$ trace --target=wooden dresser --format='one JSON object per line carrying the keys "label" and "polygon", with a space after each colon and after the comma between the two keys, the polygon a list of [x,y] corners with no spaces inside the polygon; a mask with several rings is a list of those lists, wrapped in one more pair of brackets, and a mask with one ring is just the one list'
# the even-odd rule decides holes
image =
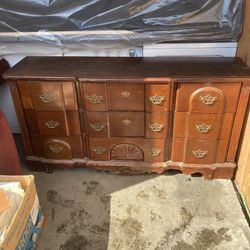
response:
{"label": "wooden dresser", "polygon": [[121,173],[163,172],[168,169],[177,169],[187,174],[202,173],[207,179],[218,178],[232,178],[236,166],[235,160],[249,94],[250,71],[239,59],[229,58],[117,58],[63,57],[27,57],[7,72],[5,76],[9,81],[12,94],[24,141],[27,163],[32,170],[41,170],[52,171],[54,167],[62,167],[85,166]]}

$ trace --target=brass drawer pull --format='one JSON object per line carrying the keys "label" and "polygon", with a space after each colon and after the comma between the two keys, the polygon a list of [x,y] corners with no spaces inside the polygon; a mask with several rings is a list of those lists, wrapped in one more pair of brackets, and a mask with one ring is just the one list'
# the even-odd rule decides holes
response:
{"label": "brass drawer pull", "polygon": [[130,96],[130,92],[126,91],[122,91],[124,92],[121,92],[121,95],[126,98]]}
{"label": "brass drawer pull", "polygon": [[157,95],[152,95],[154,96],[149,96],[148,99],[152,104],[159,105],[163,104],[163,103],[165,100],[165,96]]}
{"label": "brass drawer pull", "polygon": [[151,148],[153,149],[148,149],[147,152],[148,152],[150,156],[155,157],[159,156],[161,152],[161,149],[155,148]]}
{"label": "brass drawer pull", "polygon": [[97,122],[95,123],[90,123],[91,128],[95,131],[100,132],[101,131],[105,128],[106,124],[101,122]]}
{"label": "brass drawer pull", "polygon": [[131,120],[128,119],[124,119],[122,122],[123,124],[127,126],[131,124]]}
{"label": "brass drawer pull", "polygon": [[159,132],[163,130],[164,126],[164,124],[159,124],[161,123],[154,122],[153,124],[149,124],[148,127],[154,132]]}
{"label": "brass drawer pull", "polygon": [[61,147],[56,144],[54,145],[49,145],[49,150],[54,153],[56,154],[60,153],[63,149],[63,147]]}
{"label": "brass drawer pull", "polygon": [[195,127],[197,131],[203,133],[207,133],[212,127],[212,125],[203,123],[201,124],[196,124]]}
{"label": "brass drawer pull", "polygon": [[92,96],[87,95],[87,100],[92,103],[95,104],[101,103],[103,100],[103,96],[99,96],[95,94],[90,95]]}
{"label": "brass drawer pull", "polygon": [[52,120],[48,121],[46,121],[45,124],[49,129],[53,129],[57,127],[59,124],[60,123]]}
{"label": "brass drawer pull", "polygon": [[203,150],[199,149],[197,150],[193,150],[192,153],[196,158],[204,158],[207,154],[208,156],[208,151],[207,150]]}
{"label": "brass drawer pull", "polygon": [[209,95],[201,96],[199,98],[200,100],[203,104],[208,105],[213,105],[217,100],[217,96],[212,96],[208,94]]}
{"label": "brass drawer pull", "polygon": [[53,94],[55,93],[49,92],[46,90],[45,89],[44,93],[43,93],[38,96],[40,100],[41,98],[42,102],[47,103],[48,103],[52,102],[56,100],[56,96]]}
{"label": "brass drawer pull", "polygon": [[100,155],[104,153],[107,149],[104,147],[99,146],[97,147],[93,147],[92,150],[95,154]]}

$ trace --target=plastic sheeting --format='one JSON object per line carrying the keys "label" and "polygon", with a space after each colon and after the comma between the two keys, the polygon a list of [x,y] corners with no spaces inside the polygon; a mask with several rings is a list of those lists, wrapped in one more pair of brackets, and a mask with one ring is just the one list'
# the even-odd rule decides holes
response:
{"label": "plastic sheeting", "polygon": [[122,0],[76,0],[72,1],[66,0],[0,0],[0,42],[26,42],[45,43],[48,45],[56,47],[69,47],[76,48],[75,46],[93,47],[98,46],[104,47],[113,46],[136,46],[150,43],[161,42],[198,42],[237,41],[242,28],[244,1],[240,0]]}

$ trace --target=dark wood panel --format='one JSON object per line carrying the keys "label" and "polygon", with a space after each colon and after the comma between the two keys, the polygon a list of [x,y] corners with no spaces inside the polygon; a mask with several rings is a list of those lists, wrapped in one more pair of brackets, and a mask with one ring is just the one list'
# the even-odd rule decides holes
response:
{"label": "dark wood panel", "polygon": [[88,79],[139,79],[164,77],[185,78],[196,77],[194,78],[215,77],[250,77],[250,71],[239,58],[220,58],[216,57],[212,58],[179,57],[175,58],[174,57],[138,58],[114,57],[36,57],[27,57],[16,65],[6,73],[4,75],[5,78],[20,79],[31,78],[36,79],[40,78],[49,79],[64,79],[73,80],[76,76],[85,80]]}
{"label": "dark wood panel", "polygon": [[144,111],[144,85],[142,84],[126,84],[107,83],[108,103],[108,109],[111,110],[118,110],[125,111],[123,110],[140,111]]}

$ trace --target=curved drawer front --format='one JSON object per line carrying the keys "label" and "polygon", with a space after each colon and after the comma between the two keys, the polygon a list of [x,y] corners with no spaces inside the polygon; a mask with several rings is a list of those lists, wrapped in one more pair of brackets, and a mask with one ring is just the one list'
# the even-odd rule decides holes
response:
{"label": "curved drawer front", "polygon": [[181,112],[175,112],[174,117],[174,124],[173,137],[187,137],[197,139],[206,139],[216,140],[219,138],[223,139],[227,139],[230,137],[233,123],[234,115],[233,113],[217,114],[201,114]]}
{"label": "curved drawer front", "polygon": [[84,157],[81,140],[80,136],[61,137],[41,136],[31,136],[32,144],[33,147],[36,155],[39,156],[51,159],[65,159],[80,158]]}
{"label": "curved drawer front", "polygon": [[78,113],[77,111],[43,111],[25,110],[26,117],[30,133],[32,134],[51,135],[65,136],[74,135],[80,135],[80,127]]}
{"label": "curved drawer front", "polygon": [[150,113],[146,113],[146,125],[145,123],[146,131],[146,138],[156,138],[163,139],[168,137],[169,125],[169,114],[166,112],[154,112]]}
{"label": "curved drawer front", "polygon": [[77,110],[77,104],[74,83],[72,82],[65,82],[53,81],[55,82],[47,81],[18,81],[18,84],[21,95],[22,102],[25,109],[46,110]]}
{"label": "curved drawer front", "polygon": [[81,84],[84,100],[85,109],[89,111],[106,111],[107,109],[107,104],[106,95],[105,84],[103,83],[94,83],[90,82],[92,83],[83,83]]}
{"label": "curved drawer front", "polygon": [[170,109],[170,86],[168,83],[164,84],[152,84],[148,83],[145,87],[146,91],[145,93],[145,97],[146,111],[149,112],[160,112],[169,111]]}
{"label": "curved drawer front", "polygon": [[199,83],[181,83],[179,88],[177,91],[176,102],[176,106],[175,110],[179,112],[188,112],[186,111],[201,113],[221,113],[225,112],[229,113],[231,112],[235,112],[237,105],[238,100],[241,87],[241,83],[203,83],[205,84]]}
{"label": "curved drawer front", "polygon": [[109,135],[108,112],[85,112],[85,117],[88,129],[88,136],[92,138],[101,138],[99,137],[107,138]]}
{"label": "curved drawer front", "polygon": [[151,162],[163,162],[167,157],[167,152],[166,148],[167,144],[165,140],[157,139],[152,140],[148,139],[130,138],[111,138],[107,140],[105,139],[89,139],[90,149],[90,158],[93,160],[133,160]]}
{"label": "curved drawer front", "polygon": [[221,163],[225,162],[228,146],[228,140],[209,141],[207,140],[194,140],[190,139],[186,140],[183,138],[174,138],[172,145],[172,152],[171,159],[172,161],[183,162],[193,164],[206,164]]}

